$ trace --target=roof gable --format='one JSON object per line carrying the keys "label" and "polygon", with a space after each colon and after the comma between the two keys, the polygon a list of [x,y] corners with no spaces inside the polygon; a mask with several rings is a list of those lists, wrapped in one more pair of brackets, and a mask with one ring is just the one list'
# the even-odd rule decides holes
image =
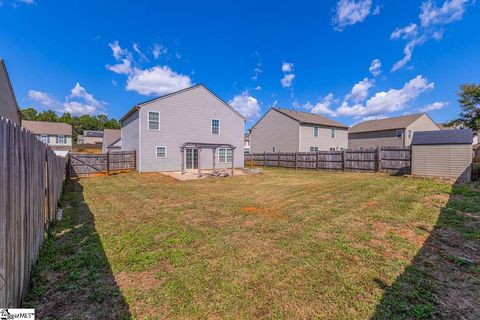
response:
{"label": "roof gable", "polygon": [[120,120],[122,122],[124,121],[139,109],[143,106],[160,100],[167,99],[175,95],[181,94],[191,90],[202,88],[209,94],[210,94],[219,101],[240,117],[245,120],[246,118],[240,113],[235,109],[202,84],[199,84],[177,91],[158,97],[142,102],[136,105],[125,114]]}
{"label": "roof gable", "polygon": [[277,108],[272,108],[282,114],[287,116],[297,121],[301,124],[308,124],[328,126],[343,128],[348,128],[348,126],[334,120],[315,114],[304,112],[287,109]]}
{"label": "roof gable", "polygon": [[424,113],[415,114],[382,119],[372,120],[361,122],[353,126],[349,129],[349,133],[355,133],[375,131],[382,131],[387,130],[402,129],[407,127],[424,115],[427,115]]}

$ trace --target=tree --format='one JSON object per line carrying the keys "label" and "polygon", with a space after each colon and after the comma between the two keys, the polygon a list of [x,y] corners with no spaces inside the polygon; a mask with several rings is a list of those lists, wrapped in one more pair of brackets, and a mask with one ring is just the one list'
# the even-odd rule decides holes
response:
{"label": "tree", "polygon": [[39,121],[57,122],[58,121],[58,117],[56,113],[52,110],[47,110],[38,114],[38,116],[36,120]]}
{"label": "tree", "polygon": [[463,84],[459,93],[459,103],[461,107],[460,117],[456,120],[453,121],[453,123],[463,125],[464,127],[471,128],[474,132],[478,132],[480,129],[480,85],[474,84]]}
{"label": "tree", "polygon": [[32,107],[28,107],[30,108],[22,109],[21,111],[22,119],[25,120],[32,120],[34,121],[38,119],[38,114],[36,110]]}

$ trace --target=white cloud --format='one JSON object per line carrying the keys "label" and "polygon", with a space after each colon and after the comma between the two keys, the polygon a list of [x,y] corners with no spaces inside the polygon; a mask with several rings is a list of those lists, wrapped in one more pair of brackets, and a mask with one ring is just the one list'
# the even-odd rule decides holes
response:
{"label": "white cloud", "polygon": [[369,89],[374,85],[374,81],[367,78],[364,78],[364,79],[360,81],[353,86],[351,91],[350,93],[346,95],[345,99],[355,101],[353,102],[358,103],[365,100],[368,96]]}
{"label": "white cloud", "polygon": [[248,92],[246,90],[240,94],[235,96],[232,100],[229,101],[229,104],[249,120],[259,117],[260,113],[260,106],[256,98],[250,96]]}
{"label": "white cloud", "polygon": [[[372,1],[370,0],[339,0],[336,7],[334,16],[332,22],[336,31],[343,31],[345,27],[364,21],[367,16],[371,13]],[[377,7],[374,11],[375,14],[379,14],[381,8]]]}
{"label": "white cloud", "polygon": [[262,87],[257,85],[255,88],[255,90],[259,91],[262,90]]}
{"label": "white cloud", "polygon": [[293,74],[287,74],[280,80],[282,87],[286,88],[291,86],[295,77],[295,75]]}
{"label": "white cloud", "polygon": [[282,65],[282,71],[286,73],[293,72],[294,68],[294,67],[293,63],[284,62]]}
{"label": "white cloud", "polygon": [[332,106],[334,99],[333,93],[329,93],[328,95],[324,97],[321,101],[313,105],[309,102],[303,106],[303,107],[307,109],[312,113],[316,114],[333,116],[337,116],[336,112],[330,107]]}
{"label": "white cloud", "polygon": [[[114,65],[106,65],[107,69],[116,73],[128,75],[126,85],[126,89],[130,91],[135,91],[143,95],[162,95],[183,89],[192,85],[192,82],[189,76],[180,74],[174,71],[169,66],[156,66],[144,69],[140,67],[133,58],[131,53],[126,49],[122,49],[117,40],[109,44],[112,51],[113,56],[118,63]],[[140,49],[139,43],[133,43],[133,49],[140,57],[140,61],[148,62],[147,58]],[[155,43],[152,55],[157,58],[167,50]]]}
{"label": "white cloud", "polygon": [[58,101],[48,93],[34,90],[29,90],[28,93],[29,98],[37,102],[41,105],[45,107],[55,107],[58,105]]}
{"label": "white cloud", "polygon": [[405,56],[400,60],[394,63],[391,71],[395,71],[405,66],[412,58],[415,47],[420,46],[430,39],[440,40],[443,36],[444,31],[443,26],[452,22],[461,20],[465,12],[467,5],[473,4],[476,0],[444,0],[442,7],[437,7],[432,0],[428,0],[423,2],[420,8],[421,12],[419,16],[420,24],[411,23],[407,26],[403,28],[396,28],[390,38],[393,40],[402,39],[407,41],[403,51]]}
{"label": "white cloud", "polygon": [[369,68],[370,74],[371,72],[372,76],[377,77],[381,72],[381,61],[378,59],[374,59],[371,64]]}
{"label": "white cloud", "polygon": [[162,95],[183,89],[192,85],[191,79],[188,76],[179,74],[175,72],[167,66],[157,66],[143,70],[135,68],[129,76],[127,81],[126,90],[135,91],[143,95]]}
{"label": "white cloud", "polygon": [[152,54],[156,60],[157,59],[161,56],[160,55],[168,53],[167,52],[167,47],[166,49],[163,45],[156,43],[155,43],[153,47]]}
{"label": "white cloud", "polygon": [[420,109],[421,112],[427,112],[435,110],[437,110],[441,109],[447,105],[448,105],[448,102],[435,102],[424,106],[421,108]]}
{"label": "white cloud", "polygon": [[405,84],[401,89],[390,89],[387,91],[378,92],[372,97],[368,99],[364,105],[357,104],[353,106],[349,106],[345,101],[336,111],[339,115],[358,117],[365,116],[383,114],[402,110],[408,107],[409,103],[416,99],[420,94],[426,91],[434,89],[434,83],[419,75]]}
{"label": "white cloud", "polygon": [[95,99],[93,95],[89,93],[77,82],[71,90],[70,94],[65,97],[65,102],[61,102],[48,93],[34,90],[29,90],[28,95],[32,100],[36,101],[45,107],[52,108],[57,111],[62,112],[68,112],[75,115],[90,114],[88,115],[97,114],[103,110],[107,103]]}

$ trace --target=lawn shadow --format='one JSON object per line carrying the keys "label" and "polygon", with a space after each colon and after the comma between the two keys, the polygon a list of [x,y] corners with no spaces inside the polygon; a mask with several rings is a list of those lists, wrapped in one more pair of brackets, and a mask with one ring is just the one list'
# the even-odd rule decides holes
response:
{"label": "lawn shadow", "polygon": [[411,263],[395,281],[393,285],[389,286],[380,279],[376,279],[377,285],[384,290],[384,294],[371,319],[480,319],[480,188],[478,184],[455,184],[446,205],[442,208],[437,222],[427,239]]}
{"label": "lawn shadow", "polygon": [[30,288],[24,303],[24,307],[35,308],[37,318],[45,319],[131,319],[128,305],[115,281],[111,268],[96,228],[94,218],[88,206],[84,201],[83,188],[75,179],[65,183],[64,191],[61,201],[64,211],[63,219],[54,223],[49,231],[50,235],[43,246],[30,283]]}

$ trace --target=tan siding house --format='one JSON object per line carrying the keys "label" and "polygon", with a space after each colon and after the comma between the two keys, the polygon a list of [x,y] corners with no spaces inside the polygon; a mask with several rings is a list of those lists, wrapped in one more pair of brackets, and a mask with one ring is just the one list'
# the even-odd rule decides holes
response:
{"label": "tan siding house", "polygon": [[121,130],[117,129],[104,129],[103,136],[102,149],[102,153],[106,153],[108,151],[117,151],[121,150]]}
{"label": "tan siding house", "polygon": [[[199,167],[205,169],[220,168],[243,167],[244,159],[243,155],[245,118],[225,102],[202,85],[197,85],[134,106],[120,121],[122,126],[121,132],[122,150],[136,150],[138,167],[139,172],[168,171],[180,171],[184,165],[187,170],[195,170]],[[193,143],[215,145],[230,145],[235,149],[222,147],[215,150],[215,161],[211,149],[191,146],[182,151],[182,146],[187,143]]]}
{"label": "tan siding house", "polygon": [[472,144],[473,136],[471,130],[462,129],[458,130],[448,130],[420,132],[415,133],[412,144],[412,175],[428,177],[439,177],[452,180],[459,182],[469,182],[471,179],[472,153]]}
{"label": "tan siding house", "polygon": [[72,149],[72,127],[70,124],[62,123],[50,122],[36,121],[22,120],[22,126],[29,130],[36,135],[38,139],[45,143],[59,155],[64,155]]}
{"label": "tan siding house", "polygon": [[276,108],[272,108],[250,129],[251,141],[251,150],[253,153],[266,152],[303,152],[318,151],[339,150],[346,149],[348,145],[347,131],[348,126],[327,118],[314,114],[285,109]]}
{"label": "tan siding house", "polygon": [[359,123],[351,127],[348,131],[348,147],[351,149],[372,148],[380,146],[406,147],[411,145],[412,138],[415,132],[422,131],[440,130],[439,126],[425,113],[375,120],[367,121]]}
{"label": "tan siding house", "polygon": [[4,117],[14,122],[14,123],[21,124],[21,115],[15,96],[8,74],[4,61],[0,58],[0,117]]}

